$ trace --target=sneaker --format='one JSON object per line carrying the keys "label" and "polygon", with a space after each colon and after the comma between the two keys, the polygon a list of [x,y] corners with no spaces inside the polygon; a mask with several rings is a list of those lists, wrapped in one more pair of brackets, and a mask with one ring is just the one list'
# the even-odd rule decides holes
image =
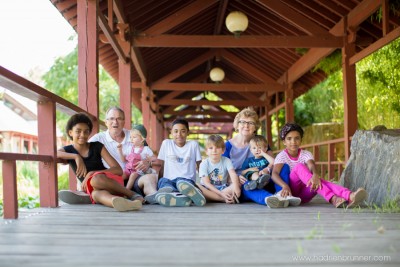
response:
{"label": "sneaker", "polygon": [[177,187],[180,193],[181,193],[184,195],[189,197],[193,202],[196,206],[203,206],[206,204],[206,200],[201,191],[193,185],[190,183],[186,181],[181,180],[177,182]]}
{"label": "sneaker", "polygon": [[161,205],[167,207],[185,207],[190,206],[192,202],[190,198],[180,193],[174,192],[172,193],[157,193],[156,196],[156,201]]}
{"label": "sneaker", "polygon": [[347,201],[343,198],[337,196],[333,196],[330,201],[330,203],[334,205],[337,208],[344,208]]}
{"label": "sneaker", "polygon": [[252,180],[248,181],[244,186],[244,188],[246,191],[250,191],[253,190],[257,188],[257,180]]}
{"label": "sneaker", "polygon": [[58,192],[58,196],[60,200],[68,204],[92,204],[92,202],[89,195],[84,192],[80,191],[61,190]]}
{"label": "sneaker", "polygon": [[173,192],[173,188],[169,187],[163,187],[154,193],[149,195],[145,196],[145,202],[149,204],[158,204],[158,202],[156,198],[158,193],[171,193]]}
{"label": "sneaker", "polygon": [[[288,196],[283,199],[285,199],[289,201],[289,206],[299,206],[301,203],[301,198],[292,196]],[[281,197],[280,193],[282,192],[280,191],[275,195]]]}
{"label": "sneaker", "polygon": [[142,195],[133,191],[133,196],[129,199],[133,201],[136,200],[138,200],[142,202],[143,204],[145,200],[144,199]]}
{"label": "sneaker", "polygon": [[139,210],[142,206],[142,201],[138,200],[129,200],[125,198],[121,197],[116,197],[112,198],[112,206],[117,210],[122,212],[123,211],[128,211]]}
{"label": "sneaker", "polygon": [[270,196],[265,198],[265,202],[268,207],[271,208],[283,208],[288,207],[289,203],[289,201],[280,197],[275,195],[276,196]]}
{"label": "sneaker", "polygon": [[349,204],[348,204],[347,208],[352,208],[359,205],[361,203],[367,198],[367,193],[365,189],[363,188],[358,188],[356,191],[351,193],[350,196]]}
{"label": "sneaker", "polygon": [[257,189],[263,189],[269,181],[270,180],[270,176],[269,174],[266,174],[262,175],[256,180],[257,184]]}
{"label": "sneaker", "polygon": [[157,199],[156,201],[156,196],[158,192],[155,192],[155,193],[148,195],[147,194],[144,198],[146,203],[151,204],[158,204]]}

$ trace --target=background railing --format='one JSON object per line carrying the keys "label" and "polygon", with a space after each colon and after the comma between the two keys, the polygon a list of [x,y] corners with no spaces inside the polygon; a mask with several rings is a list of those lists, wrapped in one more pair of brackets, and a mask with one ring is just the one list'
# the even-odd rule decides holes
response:
{"label": "background railing", "polygon": [[[3,216],[7,219],[18,219],[17,178],[16,161],[34,161],[39,162],[39,198],[41,207],[58,207],[58,189],[57,166],[57,156],[56,151],[57,147],[56,136],[56,109],[68,115],[72,115],[78,112],[84,112],[86,111],[60,97],[29,81],[0,66],[0,86],[15,93],[37,102],[38,134],[38,154],[4,153],[0,152],[0,160],[2,160],[3,188]],[[95,130],[99,125],[98,118],[90,114]],[[76,179],[70,179],[70,188],[76,188]]]}

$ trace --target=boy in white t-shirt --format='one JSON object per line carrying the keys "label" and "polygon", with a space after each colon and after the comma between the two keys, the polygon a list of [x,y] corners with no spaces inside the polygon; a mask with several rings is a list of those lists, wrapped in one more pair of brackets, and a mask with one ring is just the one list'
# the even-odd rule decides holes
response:
{"label": "boy in white t-shirt", "polygon": [[171,206],[190,206],[192,202],[197,206],[202,206],[206,204],[206,199],[196,185],[196,169],[201,160],[199,145],[196,141],[186,141],[189,130],[189,126],[187,121],[183,119],[177,119],[172,122],[172,127],[171,134],[173,138],[164,140],[161,146],[158,157],[161,162],[163,170],[163,177],[159,179],[158,186],[159,189],[156,198],[157,202],[161,205],[170,207]]}
{"label": "boy in white t-shirt", "polygon": [[225,143],[221,136],[217,135],[210,135],[206,140],[205,144],[206,152],[208,158],[203,160],[200,164],[199,171],[200,182],[204,187],[208,189],[213,196],[212,199],[230,204],[239,203],[238,197],[239,199],[241,191],[239,179],[237,175],[230,159],[222,156],[225,150]]}

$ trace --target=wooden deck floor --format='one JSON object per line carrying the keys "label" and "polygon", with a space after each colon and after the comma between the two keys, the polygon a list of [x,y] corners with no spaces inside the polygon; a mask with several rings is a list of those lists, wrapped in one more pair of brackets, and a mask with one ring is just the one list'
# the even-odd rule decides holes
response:
{"label": "wooden deck floor", "polygon": [[137,212],[118,212],[100,205],[66,205],[53,209],[43,208],[21,212],[19,220],[0,220],[0,266],[58,266],[243,266],[308,266],[313,265],[340,266],[400,266],[400,214],[377,214],[369,210],[349,210],[335,209],[329,204],[315,202],[298,207],[282,209],[270,209],[261,205],[247,203],[238,205],[208,204],[204,207],[167,208],[156,205],[147,205]]}

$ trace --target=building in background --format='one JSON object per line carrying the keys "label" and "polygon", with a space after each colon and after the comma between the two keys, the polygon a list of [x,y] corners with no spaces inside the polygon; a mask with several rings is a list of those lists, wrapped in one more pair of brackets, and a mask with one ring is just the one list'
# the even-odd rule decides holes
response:
{"label": "building in background", "polygon": [[[20,96],[0,87],[0,152],[20,153],[37,154],[38,147],[37,126],[37,107],[36,102]],[[57,148],[66,143],[61,132],[57,128]]]}

